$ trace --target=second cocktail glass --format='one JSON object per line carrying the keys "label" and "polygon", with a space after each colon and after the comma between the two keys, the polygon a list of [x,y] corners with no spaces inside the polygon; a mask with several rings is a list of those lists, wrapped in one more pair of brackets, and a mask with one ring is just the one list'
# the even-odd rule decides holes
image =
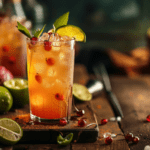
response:
{"label": "second cocktail glass", "polygon": [[[56,42],[54,39],[51,41],[36,41],[27,39],[27,55],[28,77],[29,88],[30,106],[30,115],[32,120],[40,122],[48,122],[57,121],[63,118],[70,119],[72,103],[72,88],[73,82],[74,60],[74,52],[75,40],[66,37],[63,39],[58,36]],[[58,37],[60,38],[58,42]]]}

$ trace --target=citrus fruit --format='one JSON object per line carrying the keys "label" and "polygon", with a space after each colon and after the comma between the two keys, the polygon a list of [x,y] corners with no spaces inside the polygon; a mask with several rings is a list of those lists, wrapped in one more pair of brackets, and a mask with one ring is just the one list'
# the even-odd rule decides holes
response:
{"label": "citrus fruit", "polygon": [[3,66],[0,66],[0,85],[3,85],[4,82],[13,78],[13,74],[7,69]]}
{"label": "citrus fruit", "polygon": [[85,42],[86,42],[86,36],[84,32],[79,27],[72,25],[68,25],[61,27],[56,30],[56,34],[57,33],[61,36],[69,36],[71,38],[75,38],[76,41]]}
{"label": "citrus fruit", "polygon": [[83,101],[90,101],[92,99],[92,95],[85,86],[84,86],[80,84],[74,83],[73,86],[73,94],[76,99]]}
{"label": "citrus fruit", "polygon": [[15,78],[4,82],[4,86],[9,90],[13,97],[13,107],[22,107],[27,104],[29,103],[29,99],[28,86],[28,81],[24,79],[19,78]]}
{"label": "citrus fruit", "polygon": [[8,112],[12,106],[13,102],[13,98],[11,94],[8,90],[9,89],[4,88],[6,87],[0,86],[0,113]]}
{"label": "citrus fruit", "polygon": [[5,145],[13,145],[15,144],[20,140],[23,135],[23,131],[19,124],[13,120],[8,118],[3,118],[1,119],[0,120],[0,143],[4,144]]}

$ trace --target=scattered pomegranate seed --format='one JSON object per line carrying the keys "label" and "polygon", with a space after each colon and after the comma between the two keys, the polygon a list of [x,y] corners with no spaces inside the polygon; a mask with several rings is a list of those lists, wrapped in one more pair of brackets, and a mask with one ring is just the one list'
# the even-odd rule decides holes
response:
{"label": "scattered pomegranate seed", "polygon": [[138,139],[140,138],[136,136],[132,138],[132,142],[136,144],[138,143],[140,139]]}
{"label": "scattered pomegranate seed", "polygon": [[107,123],[108,121],[108,119],[102,119],[101,121],[101,125],[103,125]]}
{"label": "scattered pomegranate seed", "polygon": [[4,47],[3,45],[3,50],[4,52],[8,52],[10,50],[10,46],[6,45]]}
{"label": "scattered pomegranate seed", "polygon": [[67,124],[67,120],[64,118],[63,118],[59,120],[59,125],[64,126]]}
{"label": "scattered pomegranate seed", "polygon": [[54,65],[55,63],[55,59],[51,58],[47,58],[49,59],[46,59],[47,64],[50,65]]}
{"label": "scattered pomegranate seed", "polygon": [[78,117],[80,117],[84,115],[85,113],[85,111],[83,110],[80,110],[76,111]]}
{"label": "scattered pomegranate seed", "polygon": [[146,119],[149,123],[150,121],[150,115],[148,115]]}
{"label": "scattered pomegranate seed", "polygon": [[50,51],[51,49],[51,42],[47,41],[44,41],[44,47],[46,51]]}
{"label": "scattered pomegranate seed", "polygon": [[7,59],[9,59],[9,63],[13,64],[16,63],[16,58],[13,56],[11,56]]}
{"label": "scattered pomegranate seed", "polygon": [[133,134],[132,133],[128,133],[125,137],[126,140],[128,141],[132,141],[133,137]]}
{"label": "scattered pomegranate seed", "polygon": [[56,99],[59,100],[64,100],[65,99],[64,95],[60,94],[61,93],[56,93],[55,96]]}
{"label": "scattered pomegranate seed", "polygon": [[36,73],[35,78],[38,83],[42,83],[42,78],[38,73],[37,75]]}
{"label": "scattered pomegranate seed", "polygon": [[112,143],[113,139],[109,136],[106,138],[105,139],[105,144],[110,145]]}
{"label": "scattered pomegranate seed", "polygon": [[32,37],[31,40],[31,44],[35,45],[38,39],[37,37]]}
{"label": "scattered pomegranate seed", "polygon": [[86,125],[86,120],[85,119],[81,119],[79,120],[78,121],[78,126],[83,127]]}

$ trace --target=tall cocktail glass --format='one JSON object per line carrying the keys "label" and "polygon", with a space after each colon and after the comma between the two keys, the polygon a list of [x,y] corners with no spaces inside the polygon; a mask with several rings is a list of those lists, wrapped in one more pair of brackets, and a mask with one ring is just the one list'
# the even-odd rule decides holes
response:
{"label": "tall cocktail glass", "polygon": [[72,99],[73,73],[74,69],[74,52],[75,40],[73,39],[57,41],[34,41],[27,38],[27,58],[28,76],[30,107],[30,115],[32,120],[40,122],[51,122],[60,120],[62,118],[66,118],[68,121],[71,115]]}
{"label": "tall cocktail glass", "polygon": [[14,76],[15,77],[26,78],[27,73],[26,70],[26,48],[24,47],[25,43],[25,36],[17,30],[16,26],[17,24],[17,18],[13,20],[14,19],[8,19],[10,18],[6,17],[0,21],[0,26],[1,30],[0,37],[0,65],[5,66]]}

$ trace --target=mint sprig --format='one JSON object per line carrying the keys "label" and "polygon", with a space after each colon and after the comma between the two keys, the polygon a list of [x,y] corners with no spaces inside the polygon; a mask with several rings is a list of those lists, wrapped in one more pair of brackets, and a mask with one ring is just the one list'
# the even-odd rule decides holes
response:
{"label": "mint sprig", "polygon": [[34,36],[35,37],[39,38],[39,37],[42,33],[46,25],[45,24],[41,30],[39,29],[35,31]]}
{"label": "mint sprig", "polygon": [[[19,22],[17,22],[18,26],[17,25],[18,30],[29,38],[33,38],[32,37],[28,29]],[[40,38],[39,37],[42,33],[46,25],[45,24],[41,30],[40,29],[36,30],[33,36],[34,37]]]}
{"label": "mint sprig", "polygon": [[67,25],[69,17],[69,12],[66,13],[61,16],[55,21],[53,25],[54,31],[55,32],[59,27]]}
{"label": "mint sprig", "polygon": [[25,35],[30,38],[32,38],[31,34],[30,33],[26,27],[21,24],[19,23],[21,22],[17,22],[18,26],[17,27],[19,31]]}

